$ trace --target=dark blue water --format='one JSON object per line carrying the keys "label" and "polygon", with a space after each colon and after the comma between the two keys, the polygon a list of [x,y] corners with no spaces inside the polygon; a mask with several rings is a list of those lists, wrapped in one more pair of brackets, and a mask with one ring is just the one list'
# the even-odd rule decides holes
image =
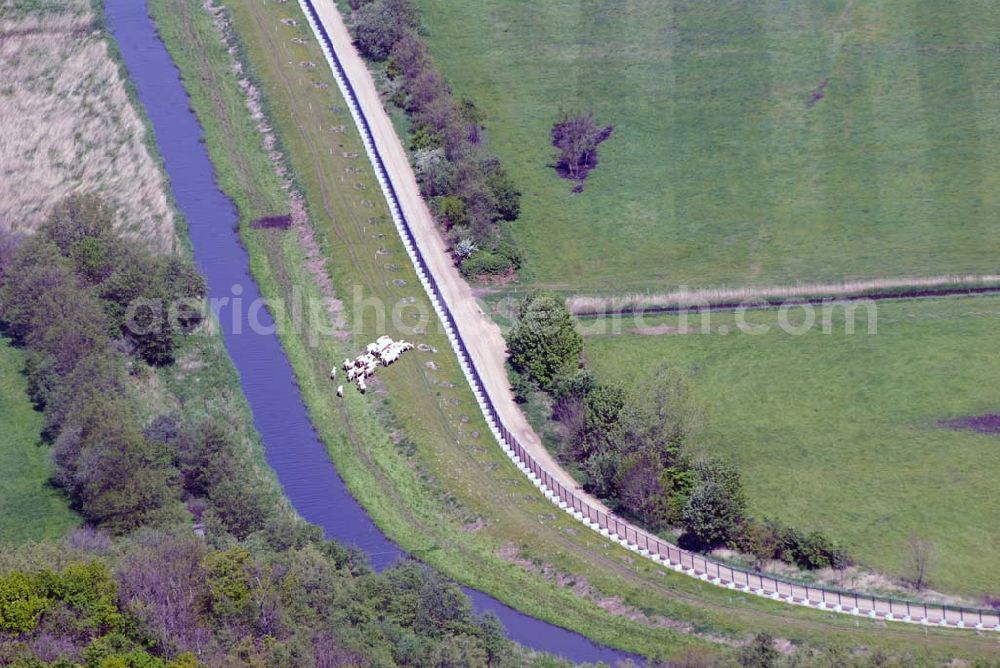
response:
{"label": "dark blue water", "polygon": [[[196,261],[207,282],[210,299],[238,296],[244,305],[260,298],[259,290],[249,273],[248,257],[235,232],[237,216],[233,203],[217,188],[212,164],[201,141],[202,131],[190,107],[177,70],[159,37],[142,1],[136,0],[105,0],[107,23],[118,43],[127,69],[151,122],[179,208],[187,220]],[[309,419],[289,363],[276,336],[256,333],[248,326],[246,307],[234,318],[235,308],[224,306],[218,310],[225,344],[233,361],[266,449],[266,456],[292,504],[305,519],[322,527],[329,538],[357,546],[366,552],[375,568],[380,569],[407,555],[383,535],[349,492],[331,463]],[[630,656],[595,644],[583,636],[522,614],[480,592],[466,589],[478,610],[496,612],[515,642],[579,662],[613,662]],[[265,312],[259,318],[260,324],[271,326],[270,316]]]}

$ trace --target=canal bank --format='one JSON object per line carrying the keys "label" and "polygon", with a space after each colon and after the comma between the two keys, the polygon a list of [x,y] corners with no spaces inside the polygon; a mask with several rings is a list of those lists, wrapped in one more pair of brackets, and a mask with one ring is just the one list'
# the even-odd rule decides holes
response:
{"label": "canal bank", "polygon": [[[249,259],[236,232],[239,217],[232,203],[217,187],[214,169],[203,144],[201,128],[193,114],[176,69],[142,3],[126,0],[107,0],[106,17],[138,95],[150,119],[178,207],[185,216],[196,260],[207,281],[210,298],[232,298],[235,294],[247,305],[262,297],[251,273]],[[223,306],[218,316],[226,346],[240,375],[240,383],[252,410],[255,424],[265,444],[267,458],[294,507],[305,519],[322,527],[329,537],[362,548],[379,569],[407,555],[383,535],[349,492],[329,460],[306,411],[292,369],[275,333],[256,333],[246,320],[250,313],[235,314]],[[500,618],[512,639],[532,648],[553,653],[575,661],[614,661],[627,655],[596,645],[584,637],[522,614],[481,593],[467,589],[479,611],[493,610]],[[255,315],[265,331],[274,323],[271,314],[263,311]]]}

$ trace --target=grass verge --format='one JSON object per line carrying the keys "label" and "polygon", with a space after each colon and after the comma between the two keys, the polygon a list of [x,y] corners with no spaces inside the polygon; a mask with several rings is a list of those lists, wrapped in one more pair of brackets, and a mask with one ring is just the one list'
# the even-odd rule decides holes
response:
{"label": "grass verge", "polygon": [[7,339],[0,337],[0,411],[3,427],[0,431],[0,543],[36,541],[60,538],[79,523],[79,518],[69,507],[68,499],[48,482],[53,471],[49,455],[49,448],[42,444],[40,434],[44,417],[33,409],[27,394],[27,382],[22,373],[25,357],[22,351],[12,347]]}

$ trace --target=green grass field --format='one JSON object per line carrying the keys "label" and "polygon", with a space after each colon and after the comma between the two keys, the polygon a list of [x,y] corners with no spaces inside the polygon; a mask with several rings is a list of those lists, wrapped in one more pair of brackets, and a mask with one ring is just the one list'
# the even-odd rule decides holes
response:
{"label": "green grass field", "polygon": [[[1000,7],[991,0],[826,1],[803,3],[774,0],[702,2],[655,0],[614,1],[418,0],[432,53],[457,95],[470,98],[485,112],[490,141],[524,192],[522,218],[512,229],[528,258],[525,282],[573,290],[609,293],[634,290],[838,280],[846,278],[996,272],[1000,243],[994,229],[1000,216],[1000,174],[994,158],[1000,150]],[[561,108],[593,110],[600,123],[615,125],[614,135],[599,149],[600,163],[579,196],[547,166],[553,158],[548,132]],[[825,80],[824,97],[809,107],[812,94]]]}
{"label": "green grass field", "polygon": [[33,409],[27,395],[27,382],[22,373],[24,358],[22,351],[11,347],[7,339],[0,338],[0,543],[59,538],[79,523],[78,517],[69,509],[66,497],[48,483],[52,470],[48,446],[41,444],[42,415]]}
{"label": "green grass field", "polygon": [[[876,647],[930,657],[982,656],[996,649],[994,640],[944,631],[901,628],[888,635],[876,624],[736,595],[656,567],[582,528],[545,501],[491,441],[446,340],[435,321],[416,340],[437,347],[438,354],[414,353],[379,375],[380,382],[363,398],[349,390],[343,402],[336,400],[327,376],[331,360],[338,361],[376,331],[368,315],[352,341],[321,336],[317,347],[309,346],[307,333],[284,329],[280,334],[313,420],[348,487],[385,532],[404,547],[448,575],[483,590],[520,609],[584,633],[604,643],[663,657],[704,656],[731,651],[719,638],[741,640],[762,629],[813,647]],[[227,4],[288,156],[298,185],[304,190],[321,248],[331,261],[328,269],[351,322],[355,321],[354,290],[390,302],[407,296],[427,304],[390,224],[368,163],[342,155],[362,148],[335,88],[315,85],[333,82],[325,70],[307,71],[299,63],[323,61],[314,41],[298,45],[289,40],[308,34],[295,4],[231,2]],[[253,273],[267,297],[287,296],[294,285],[314,297],[317,292],[302,249],[292,234],[249,229],[248,222],[261,214],[280,212],[283,202],[236,86],[225,49],[217,45],[199,0],[156,0],[151,4],[161,32],[186,79],[222,184],[238,205]],[[280,24],[282,18],[298,18],[298,28]],[[349,130],[341,134],[330,129],[345,122]]]}
{"label": "green grass field", "polygon": [[[739,463],[754,513],[777,517],[804,529],[818,528],[845,542],[864,564],[892,574],[903,574],[908,535],[918,534],[934,542],[938,555],[930,575],[932,588],[969,594],[997,593],[997,554],[1000,549],[1000,499],[996,486],[1000,471],[1000,436],[940,428],[938,420],[1000,412],[1000,336],[1000,300],[995,296],[878,303],[877,333],[868,336],[864,309],[859,309],[854,336],[845,335],[843,310],[834,311],[831,334],[824,334],[820,325],[799,337],[778,330],[778,312],[748,312],[747,323],[770,325],[771,331],[757,336],[736,332],[733,314],[712,313],[710,334],[643,336],[627,333],[636,326],[628,319],[621,322],[619,336],[590,336],[585,345],[587,360],[602,378],[628,382],[662,359],[690,372],[693,391],[706,410],[706,426],[699,440],[710,450],[726,453]],[[678,316],[647,317],[646,327],[679,326]],[[687,325],[701,331],[702,320],[692,314]],[[793,310],[788,321],[802,324],[802,310]],[[599,332],[603,323],[589,319],[582,324]],[[719,334],[719,326],[737,333]]]}

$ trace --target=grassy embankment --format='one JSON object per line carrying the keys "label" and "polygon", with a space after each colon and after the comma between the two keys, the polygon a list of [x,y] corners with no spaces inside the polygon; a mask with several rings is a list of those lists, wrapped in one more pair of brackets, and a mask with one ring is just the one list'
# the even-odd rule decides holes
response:
{"label": "grassy embankment", "polygon": [[[1000,173],[990,165],[1000,146],[996,35],[1000,32],[1000,16],[995,3],[968,0],[952,3],[837,0],[791,6],[778,0],[716,3],[488,0],[460,3],[443,0],[417,0],[436,63],[458,96],[472,98],[485,113],[491,144],[524,194],[522,216],[512,231],[527,257],[524,282],[590,293],[661,292],[677,288],[834,282],[852,278],[996,272],[1000,247],[993,231],[1000,212]],[[600,123],[615,125],[614,135],[599,148],[600,163],[578,196],[551,169],[550,129],[561,108],[592,110]],[[811,100],[822,86],[823,99]]]}
{"label": "grassy embankment", "polygon": [[[678,656],[688,650],[725,652],[725,646],[711,644],[707,633],[740,638],[750,631],[765,629],[803,643],[878,646],[905,652],[920,642],[929,655],[978,655],[995,649],[994,640],[904,628],[886,631],[862,621],[780,607],[768,602],[729,594],[658,569],[603,541],[556,511],[521,477],[489,439],[474,402],[436,322],[429,322],[426,333],[412,338],[435,347],[438,353],[413,353],[378,376],[380,380],[365,398],[349,389],[343,403],[335,399],[327,375],[329,367],[378,333],[371,307],[360,314],[351,303],[346,310],[354,338],[321,337],[315,347],[279,313],[282,340],[315,423],[352,492],[393,539],[452,577],[490,592],[518,608],[585,633],[602,642],[645,653]],[[280,135],[299,187],[304,190],[318,241],[331,262],[327,269],[339,296],[352,301],[356,287],[363,297],[376,297],[391,305],[407,297],[430,309],[392,227],[358,137],[297,7],[292,4],[231,3],[232,17],[258,81],[268,98],[271,121]],[[268,298],[287,296],[294,285],[314,298],[319,296],[306,255],[293,232],[251,229],[248,222],[264,214],[285,213],[288,205],[243,102],[227,55],[200,3],[190,0],[156,0],[152,5],[162,33],[183,74],[224,189],[237,201],[254,274]],[[282,18],[297,18],[298,27],[281,24]],[[673,619],[679,629],[661,623]],[[384,333],[398,334],[390,324]]]}
{"label": "grassy embankment", "polygon": [[[645,317],[640,328],[629,315],[618,321],[585,319],[580,325],[590,331],[620,331],[623,335],[587,336],[585,346],[588,363],[601,378],[630,384],[662,359],[690,373],[693,392],[706,409],[706,427],[700,439],[708,449],[731,455],[740,466],[754,513],[777,517],[798,527],[819,529],[845,543],[865,565],[898,576],[907,575],[908,537],[915,534],[932,541],[937,553],[930,575],[932,588],[975,596],[996,592],[996,555],[1000,547],[1000,500],[995,492],[1000,466],[999,436],[940,428],[937,421],[996,412],[1000,409],[1000,390],[994,381],[1000,372],[1000,341],[995,334],[1000,318],[1000,299],[986,296],[878,303],[877,334],[868,335],[867,308],[857,307],[854,335],[846,335],[844,306],[834,307],[830,334],[823,334],[821,307],[815,308],[817,325],[799,337],[779,330],[780,311],[748,311],[746,323],[771,327],[758,337],[738,331],[733,313],[712,313],[708,322],[711,332],[702,334],[702,316],[690,314],[685,325],[696,333],[676,334],[684,325],[677,316]],[[795,325],[804,323],[802,308],[792,309],[787,321]]]}
{"label": "grassy embankment", "polygon": [[0,414],[2,421],[0,432],[0,543],[59,538],[79,522],[78,516],[69,509],[66,497],[48,483],[53,470],[48,457],[48,448],[42,447],[40,440],[43,419],[41,414],[33,409],[27,394],[27,382],[22,373],[25,357],[21,350],[11,347],[7,339],[0,338]]}

